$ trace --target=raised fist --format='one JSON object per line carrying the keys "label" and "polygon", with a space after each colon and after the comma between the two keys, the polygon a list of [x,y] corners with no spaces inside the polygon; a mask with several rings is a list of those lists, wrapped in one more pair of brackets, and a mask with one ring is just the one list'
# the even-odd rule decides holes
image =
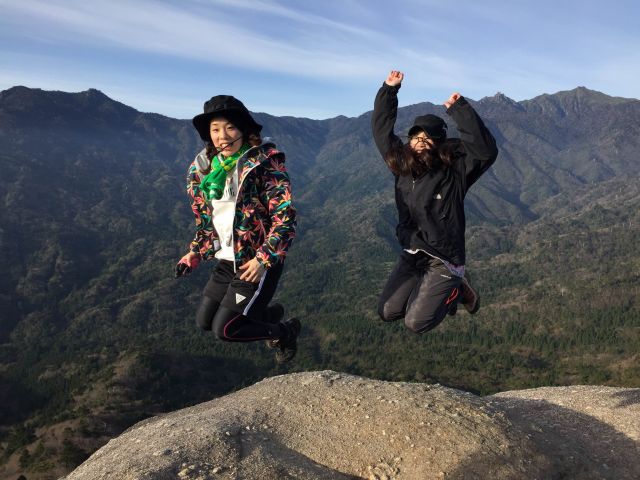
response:
{"label": "raised fist", "polygon": [[456,92],[457,93],[453,93],[445,103],[444,101],[444,105],[447,109],[451,107],[457,100],[461,98],[461,96],[460,94]]}
{"label": "raised fist", "polygon": [[400,85],[403,80],[404,76],[402,72],[393,70],[395,71],[391,71],[389,75],[385,81],[386,84],[390,86],[395,86]]}

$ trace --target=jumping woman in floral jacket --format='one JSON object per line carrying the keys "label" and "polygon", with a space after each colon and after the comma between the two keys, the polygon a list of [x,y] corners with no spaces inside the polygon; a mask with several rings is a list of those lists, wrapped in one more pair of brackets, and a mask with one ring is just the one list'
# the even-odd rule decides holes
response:
{"label": "jumping woman in floral jacket", "polygon": [[176,265],[176,278],[189,273],[203,260],[218,260],[204,289],[202,299],[196,315],[197,324],[204,330],[213,330],[218,338],[225,341],[244,342],[266,340],[269,346],[276,349],[276,360],[281,363],[292,359],[296,352],[300,323],[295,317],[284,321],[284,307],[277,303],[269,305],[282,273],[285,257],[295,235],[296,212],[291,202],[290,180],[284,164],[285,156],[271,143],[263,143],[260,134],[262,127],[252,117],[242,102],[231,96],[219,95],[204,103],[204,112],[194,117],[193,124],[206,145],[189,167],[187,187],[196,221],[196,234],[189,251]]}

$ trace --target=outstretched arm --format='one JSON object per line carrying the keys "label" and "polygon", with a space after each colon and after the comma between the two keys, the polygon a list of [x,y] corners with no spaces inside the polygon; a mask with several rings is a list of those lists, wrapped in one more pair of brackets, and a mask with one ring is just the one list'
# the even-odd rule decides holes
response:
{"label": "outstretched arm", "polygon": [[447,113],[454,119],[457,125],[461,141],[465,150],[464,165],[467,190],[495,161],[498,154],[498,150],[495,139],[482,120],[465,98],[458,93],[453,93],[444,104],[447,109]]}
{"label": "outstretched arm", "polygon": [[398,106],[397,93],[400,88],[404,75],[402,72],[393,70],[390,73],[378,92],[375,99],[372,120],[372,130],[376,146],[383,157],[391,148],[402,144],[401,140],[394,132]]}

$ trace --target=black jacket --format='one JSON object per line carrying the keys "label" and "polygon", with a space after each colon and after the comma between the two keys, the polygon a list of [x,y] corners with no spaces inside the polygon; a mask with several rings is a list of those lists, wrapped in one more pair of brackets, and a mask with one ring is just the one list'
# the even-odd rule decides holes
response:
{"label": "black jacket", "polygon": [[[494,138],[470,104],[462,96],[446,111],[457,124],[461,142],[459,151],[451,167],[429,170],[415,178],[411,175],[395,177],[395,196],[399,217],[399,221],[396,232],[402,248],[422,250],[457,265],[465,265],[465,227],[464,198],[469,188],[495,161],[498,151]],[[373,135],[378,149],[383,156],[390,148],[399,146],[403,143],[394,132],[398,104],[397,93],[400,87],[391,87],[384,83],[376,96],[372,120]]]}

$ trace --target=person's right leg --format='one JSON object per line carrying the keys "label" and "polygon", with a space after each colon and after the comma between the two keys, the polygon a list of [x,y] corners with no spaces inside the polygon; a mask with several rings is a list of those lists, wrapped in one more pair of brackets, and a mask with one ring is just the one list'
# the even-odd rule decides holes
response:
{"label": "person's right leg", "polygon": [[204,289],[202,298],[196,314],[196,324],[202,329],[208,331],[212,330],[213,319],[217,312],[230,284],[234,276],[233,263],[228,261],[219,261],[213,269],[209,279]]}
{"label": "person's right leg", "polygon": [[416,266],[417,254],[413,254],[403,251],[392,271],[379,298],[377,310],[381,320],[389,322],[399,320],[405,317],[408,300],[412,292],[422,277],[420,270]]}
{"label": "person's right leg", "polygon": [[206,296],[203,296],[197,310],[196,317],[196,323],[202,330],[209,331],[212,329],[212,322],[215,315],[220,305],[218,301]]}

